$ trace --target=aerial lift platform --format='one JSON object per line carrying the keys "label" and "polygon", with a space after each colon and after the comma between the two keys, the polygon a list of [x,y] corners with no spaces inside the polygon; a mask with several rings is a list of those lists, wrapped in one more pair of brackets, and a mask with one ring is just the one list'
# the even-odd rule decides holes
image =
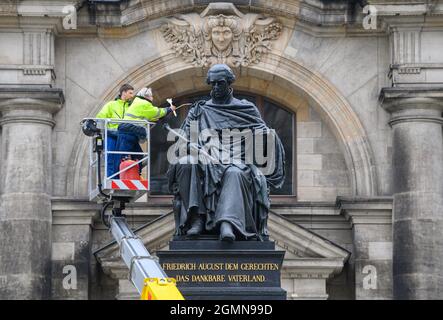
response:
{"label": "aerial lift platform", "polygon": [[[126,203],[132,203],[147,193],[149,189],[150,167],[150,128],[154,123],[146,121],[90,118],[86,118],[81,121],[83,133],[90,137],[89,156],[89,199],[102,205],[101,214],[102,221],[110,230],[120,249],[121,257],[129,270],[129,279],[140,294],[142,300],[185,300],[177,288],[175,278],[169,278],[159,264],[156,257],[151,256],[141,240],[129,227],[123,212]],[[110,151],[107,144],[109,131],[108,124],[128,123],[142,127],[146,130],[146,140],[142,146],[143,152]],[[108,157],[111,153],[129,156],[136,156],[140,158],[129,166],[107,177],[108,167]],[[137,165],[145,167],[146,179],[121,179],[117,178],[124,172]],[[109,207],[111,214],[105,214]]]}

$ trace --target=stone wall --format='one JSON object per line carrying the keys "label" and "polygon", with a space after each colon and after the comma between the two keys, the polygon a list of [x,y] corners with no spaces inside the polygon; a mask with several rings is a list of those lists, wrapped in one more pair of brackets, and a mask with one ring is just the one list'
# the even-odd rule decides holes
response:
{"label": "stone wall", "polygon": [[343,94],[353,107],[364,127],[372,149],[374,158],[374,165],[377,171],[379,194],[389,194],[391,190],[391,177],[388,173],[391,169],[391,145],[390,130],[387,122],[389,115],[379,107],[378,97],[381,88],[387,85],[388,81],[386,70],[389,66],[389,49],[387,37],[380,36],[372,37],[317,37],[295,28],[285,53],[298,62],[319,73],[328,80]]}
{"label": "stone wall", "polygon": [[349,175],[343,155],[337,143],[335,138],[330,131],[326,123],[323,122],[314,109],[309,107],[306,102],[297,108],[296,119],[297,119],[296,128],[296,134],[297,144],[296,148],[297,160],[296,166],[297,170],[297,197],[298,201],[334,201],[337,196],[342,196],[351,195],[352,192],[350,186]]}

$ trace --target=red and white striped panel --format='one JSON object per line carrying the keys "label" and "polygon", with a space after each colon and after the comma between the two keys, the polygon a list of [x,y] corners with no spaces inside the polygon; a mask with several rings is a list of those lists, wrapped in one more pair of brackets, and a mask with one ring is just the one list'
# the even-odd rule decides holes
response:
{"label": "red and white striped panel", "polygon": [[123,190],[148,190],[148,181],[146,180],[112,180],[111,187],[112,189]]}

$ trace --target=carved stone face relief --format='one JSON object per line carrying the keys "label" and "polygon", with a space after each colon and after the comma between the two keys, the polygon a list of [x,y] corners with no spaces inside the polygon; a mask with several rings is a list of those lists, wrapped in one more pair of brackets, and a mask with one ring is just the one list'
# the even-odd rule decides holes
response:
{"label": "carved stone face relief", "polygon": [[206,10],[200,15],[193,13],[185,15],[180,15],[167,19],[161,30],[165,39],[177,55],[196,66],[208,67],[217,63],[224,63],[233,67],[244,66],[257,63],[261,60],[262,56],[271,50],[272,42],[280,37],[282,26],[274,17],[267,17],[257,14],[242,14],[231,4],[218,5],[210,4]]}
{"label": "carved stone face relief", "polygon": [[211,33],[212,41],[216,48],[220,51],[225,51],[231,43],[233,35],[232,31],[229,27],[217,26],[213,28]]}

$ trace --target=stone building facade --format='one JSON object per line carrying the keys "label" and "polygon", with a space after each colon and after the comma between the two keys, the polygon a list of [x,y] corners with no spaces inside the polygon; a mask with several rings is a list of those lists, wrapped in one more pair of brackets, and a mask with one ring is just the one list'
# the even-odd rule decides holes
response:
{"label": "stone building facade", "polygon": [[[269,226],[271,238],[286,253],[282,273],[282,284],[290,299],[443,299],[443,151],[442,128],[443,89],[443,0],[372,0],[368,1],[320,0],[233,0],[229,1],[185,0],[88,0],[21,1],[0,1],[0,299],[134,299],[138,296],[127,279],[127,271],[119,258],[119,251],[99,218],[98,205],[88,202],[88,139],[81,133],[79,122],[85,117],[94,116],[104,103],[113,99],[122,83],[130,83],[137,88],[147,85],[153,88],[158,105],[170,97],[184,99],[209,92],[204,80],[207,68],[214,62],[230,64],[238,78],[233,91],[262,100],[262,112],[284,110],[286,116],[275,117],[274,125],[283,129],[290,127],[287,143],[291,176],[285,194],[273,195]],[[151,252],[166,248],[174,230],[170,195],[152,192],[149,196],[138,201],[127,209],[128,219]],[[164,168],[160,150],[154,149],[156,180],[160,186]]]}

